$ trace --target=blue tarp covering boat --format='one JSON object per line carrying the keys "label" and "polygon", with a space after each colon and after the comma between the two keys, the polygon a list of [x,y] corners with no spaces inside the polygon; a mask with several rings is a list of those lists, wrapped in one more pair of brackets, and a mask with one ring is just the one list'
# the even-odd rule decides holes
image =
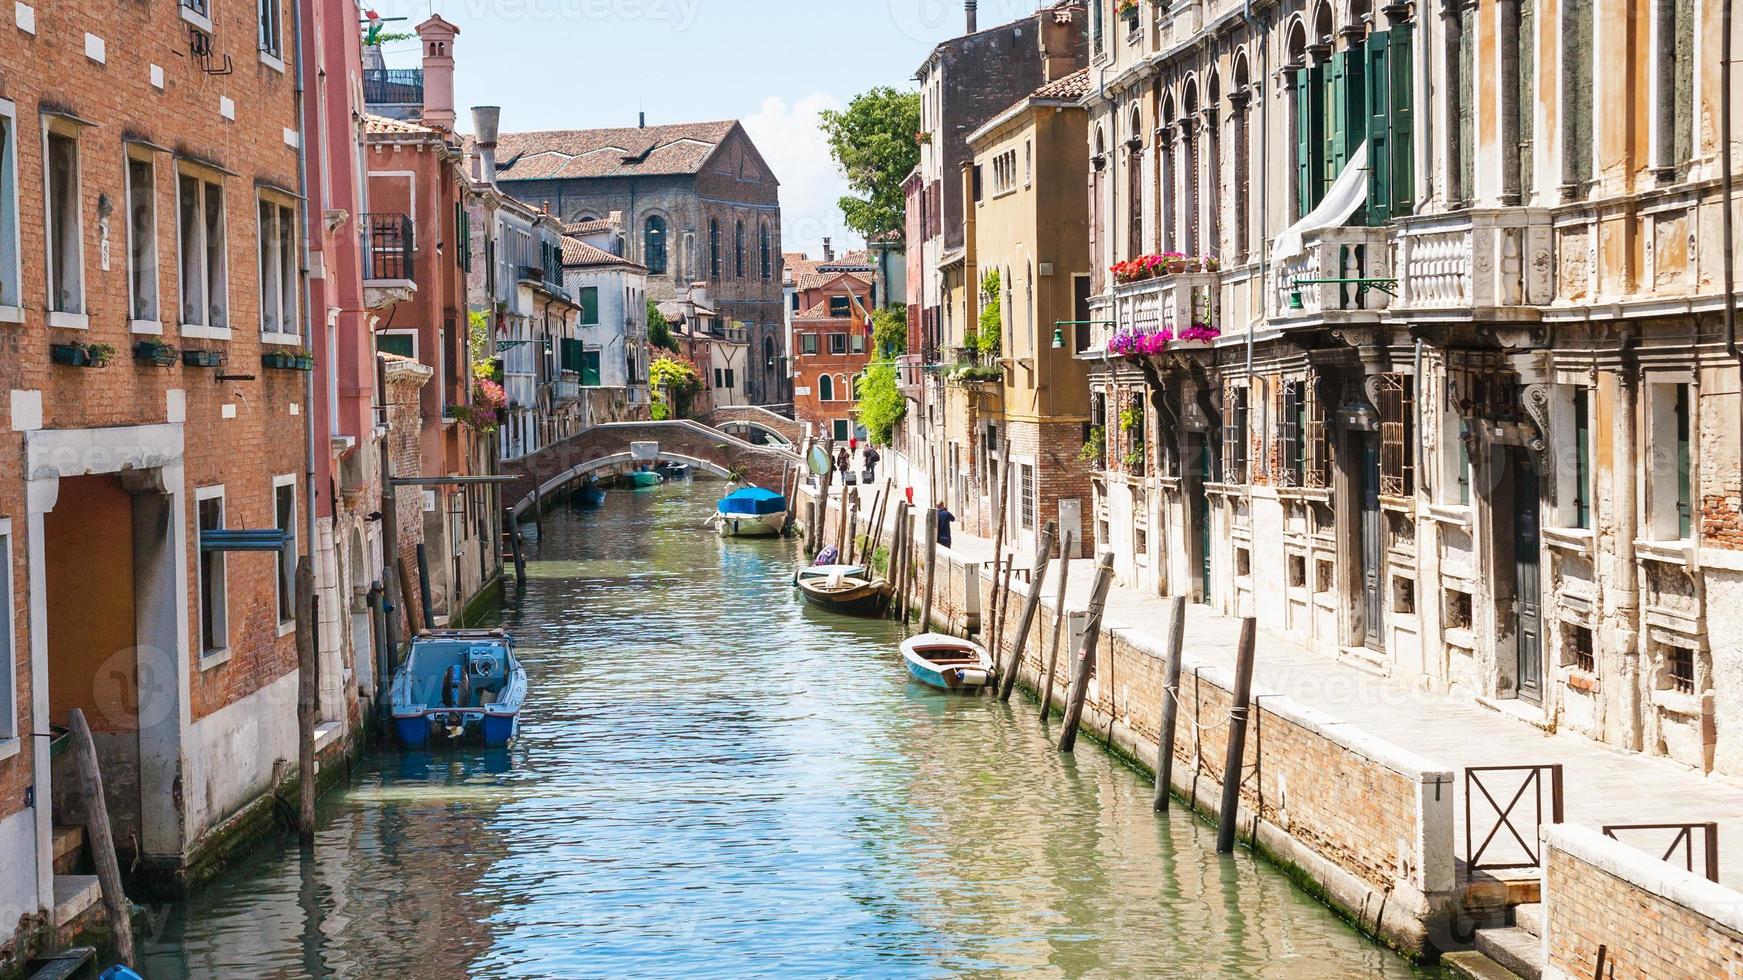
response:
{"label": "blue tarp covering boat", "polygon": [[393,676],[391,690],[393,722],[401,743],[409,748],[423,748],[434,738],[451,740],[478,739],[491,746],[507,745],[518,733],[518,715],[527,691],[527,674],[514,655],[512,642],[502,630],[442,630],[423,633],[412,641],[406,661]]}
{"label": "blue tarp covering boat", "polygon": [[720,500],[717,509],[721,514],[748,516],[759,516],[786,512],[786,499],[782,494],[762,488],[750,487],[733,492]]}
{"label": "blue tarp covering boat", "polygon": [[718,502],[716,513],[710,520],[722,537],[759,537],[780,535],[785,527],[787,500],[780,493],[757,487],[747,487],[728,494]]}

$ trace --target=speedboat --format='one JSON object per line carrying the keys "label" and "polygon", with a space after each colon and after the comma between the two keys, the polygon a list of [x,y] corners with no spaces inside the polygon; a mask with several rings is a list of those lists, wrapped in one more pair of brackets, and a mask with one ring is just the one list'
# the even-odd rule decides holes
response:
{"label": "speedboat", "polygon": [[653,470],[638,470],[624,474],[623,478],[628,485],[638,489],[658,486],[663,481],[659,473]]}
{"label": "speedboat", "polygon": [[722,537],[756,537],[779,536],[785,528],[787,513],[787,500],[782,494],[758,487],[746,487],[729,494],[718,502],[716,513],[709,519]]}
{"label": "speedboat", "polygon": [[488,746],[507,746],[518,734],[518,716],[527,692],[527,674],[513,653],[513,642],[502,629],[424,631],[412,640],[406,660],[393,675],[390,689],[394,727],[401,743],[408,748],[424,748],[432,741],[481,741]]}
{"label": "speedboat", "polygon": [[977,643],[943,634],[927,632],[907,639],[900,646],[909,671],[914,678],[930,686],[952,693],[971,693],[991,683],[995,673],[989,653]]}
{"label": "speedboat", "polygon": [[797,586],[810,604],[841,614],[860,616],[877,616],[884,610],[889,598],[889,585],[882,578],[852,577],[837,573],[825,576],[803,576],[798,579]]}

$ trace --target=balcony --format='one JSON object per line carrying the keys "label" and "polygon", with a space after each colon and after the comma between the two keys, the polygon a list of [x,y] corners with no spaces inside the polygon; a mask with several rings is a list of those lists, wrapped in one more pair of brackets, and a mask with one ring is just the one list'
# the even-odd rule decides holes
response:
{"label": "balcony", "polygon": [[1535,319],[1535,311],[1524,308],[1549,303],[1553,298],[1552,228],[1547,210],[1510,207],[1502,210],[1468,211],[1400,219],[1396,224],[1394,267],[1400,272],[1397,296],[1390,305],[1394,314],[1407,314],[1414,320]]}
{"label": "balcony", "polygon": [[922,354],[903,354],[896,358],[896,376],[898,388],[905,397],[918,398],[921,393],[924,375],[924,360]]}
{"label": "balcony", "polygon": [[1302,253],[1277,260],[1272,269],[1268,308],[1269,317],[1279,326],[1288,329],[1335,323],[1372,322],[1389,304],[1393,274],[1387,227],[1342,226],[1315,230],[1304,234]]}
{"label": "balcony", "polygon": [[1119,283],[1113,287],[1111,315],[1099,318],[1113,320],[1112,324],[1096,324],[1087,354],[1100,354],[1117,335],[1158,336],[1174,345],[1187,342],[1208,340],[1220,332],[1219,298],[1220,274],[1214,267],[1214,260],[1203,259],[1176,263],[1177,270],[1152,278]]}
{"label": "balcony", "polygon": [[552,391],[553,397],[558,401],[573,401],[580,398],[581,388],[578,378],[573,376],[566,376],[553,382]]}
{"label": "balcony", "polygon": [[366,213],[359,216],[366,305],[371,309],[377,309],[410,299],[417,289],[413,279],[413,254],[415,239],[413,220],[408,215],[391,213]]}
{"label": "balcony", "polygon": [[[365,103],[372,108],[396,106],[416,107],[421,110],[423,104],[424,78],[422,69],[363,69],[362,76]],[[194,3],[204,6],[208,0],[182,0],[184,6]]]}

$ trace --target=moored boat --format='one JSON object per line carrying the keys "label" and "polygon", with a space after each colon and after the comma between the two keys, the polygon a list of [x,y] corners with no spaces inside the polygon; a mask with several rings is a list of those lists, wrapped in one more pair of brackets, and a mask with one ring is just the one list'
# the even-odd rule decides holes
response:
{"label": "moored boat", "polygon": [[718,502],[716,512],[710,520],[722,537],[756,537],[779,536],[785,528],[787,501],[783,494],[757,487],[745,487],[729,494]]}
{"label": "moored boat", "polygon": [[578,498],[581,505],[585,507],[600,507],[606,502],[606,490],[591,481],[580,487]]}
{"label": "moored boat", "polygon": [[624,481],[630,486],[638,489],[658,486],[662,482],[662,478],[658,472],[651,470],[638,470],[623,475]]}
{"label": "moored boat", "polygon": [[691,476],[692,470],[690,464],[671,461],[663,461],[657,465],[657,472],[666,480],[682,480]]}
{"label": "moored boat", "polygon": [[802,567],[796,572],[794,580],[796,584],[808,579],[821,579],[836,575],[852,578],[862,578],[866,576],[867,570],[864,565],[832,564],[822,564]]}
{"label": "moored boat", "polygon": [[490,746],[508,745],[518,734],[518,716],[527,691],[527,675],[514,653],[512,640],[501,630],[427,630],[413,639],[406,660],[394,674],[390,691],[395,732],[406,748],[423,748],[433,740],[448,741],[476,740]]}
{"label": "moored boat", "polygon": [[950,692],[972,692],[991,683],[994,671],[990,656],[984,648],[973,642],[943,634],[927,632],[907,639],[900,646],[909,671],[914,678],[930,686]]}
{"label": "moored boat", "polygon": [[880,614],[886,606],[889,596],[888,584],[881,578],[854,577],[837,573],[825,576],[807,576],[798,578],[797,585],[809,604],[837,613],[859,616],[875,616]]}

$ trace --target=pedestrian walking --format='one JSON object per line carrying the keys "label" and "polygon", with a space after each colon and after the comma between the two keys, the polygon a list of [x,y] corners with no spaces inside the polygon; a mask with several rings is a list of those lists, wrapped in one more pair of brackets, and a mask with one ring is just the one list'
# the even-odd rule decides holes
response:
{"label": "pedestrian walking", "polygon": [[946,548],[950,547],[952,542],[951,525],[956,518],[946,507],[941,500],[936,506],[937,514],[936,520],[937,526],[937,543]]}
{"label": "pedestrian walking", "polygon": [[850,465],[848,450],[845,448],[838,448],[835,463],[836,470],[844,479],[849,469]]}
{"label": "pedestrian walking", "polygon": [[864,451],[863,457],[864,463],[864,473],[865,481],[869,483],[875,480],[876,467],[881,458],[873,446],[868,444]]}

